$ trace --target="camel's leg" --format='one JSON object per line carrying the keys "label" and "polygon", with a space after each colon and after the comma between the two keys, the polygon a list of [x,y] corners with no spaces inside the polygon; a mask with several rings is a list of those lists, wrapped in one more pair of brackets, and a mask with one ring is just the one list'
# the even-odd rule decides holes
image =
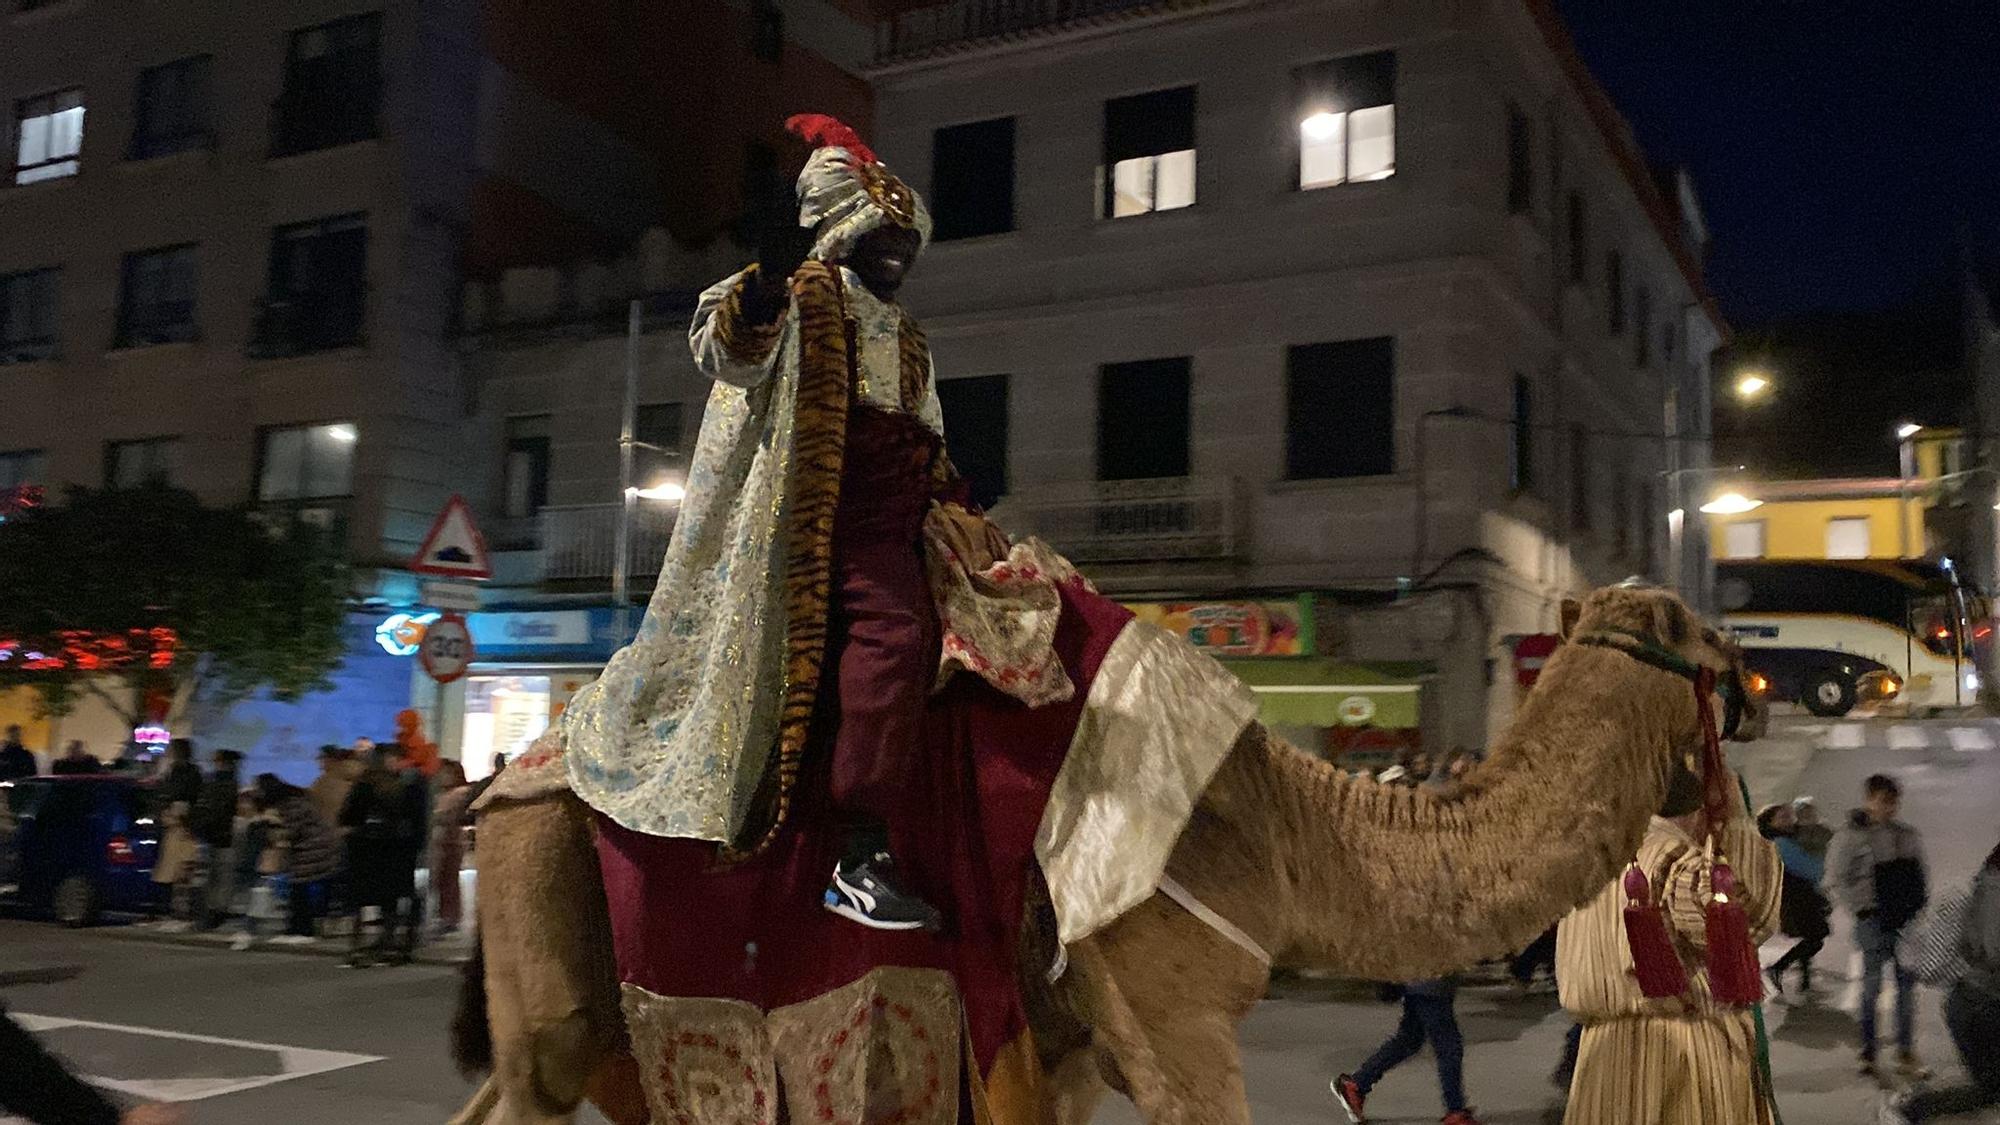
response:
{"label": "camel's leg", "polygon": [[574,797],[566,794],[537,800],[497,803],[479,818],[480,919],[496,1083],[501,1102],[491,1120],[508,1125],[564,1125],[571,1120],[594,1075],[620,1050],[622,1033],[617,980],[611,953],[608,915],[587,810]]}
{"label": "camel's leg", "polygon": [[1109,1055],[1132,1100],[1151,1125],[1250,1125],[1235,1028],[1267,988],[1269,967],[1167,899],[1157,895],[1079,946],[1092,947],[1078,968],[1095,980],[1080,980],[1100,1049]]}
{"label": "camel's leg", "polygon": [[1047,1100],[1045,1119],[1060,1125],[1090,1125],[1106,1090],[1095,1052],[1087,1048],[1070,1053],[1045,1074],[1045,1092]]}

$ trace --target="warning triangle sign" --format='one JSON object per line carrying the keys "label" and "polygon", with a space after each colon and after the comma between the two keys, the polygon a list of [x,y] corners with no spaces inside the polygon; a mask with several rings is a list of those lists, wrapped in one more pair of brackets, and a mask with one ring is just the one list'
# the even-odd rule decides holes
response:
{"label": "warning triangle sign", "polygon": [[491,577],[491,561],[486,544],[472,517],[471,510],[462,496],[454,494],[437,517],[410,567],[417,573],[482,581]]}

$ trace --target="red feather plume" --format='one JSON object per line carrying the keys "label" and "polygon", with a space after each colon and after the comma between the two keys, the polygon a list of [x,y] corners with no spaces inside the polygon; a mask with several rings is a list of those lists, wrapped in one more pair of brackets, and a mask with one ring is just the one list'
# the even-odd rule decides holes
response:
{"label": "red feather plume", "polygon": [[863,164],[879,163],[876,155],[850,126],[828,114],[799,114],[791,117],[785,123],[788,131],[820,147],[830,146],[844,148]]}

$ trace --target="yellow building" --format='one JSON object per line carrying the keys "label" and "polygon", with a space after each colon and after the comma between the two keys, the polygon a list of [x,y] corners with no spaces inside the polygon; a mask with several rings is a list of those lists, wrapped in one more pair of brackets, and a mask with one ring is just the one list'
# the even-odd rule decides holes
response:
{"label": "yellow building", "polygon": [[1911,443],[1912,478],[1838,478],[1780,481],[1746,481],[1728,488],[1763,503],[1748,512],[1708,515],[1711,549],[1715,559],[1780,558],[1805,559],[1887,559],[1921,557],[1929,553],[1925,514],[1939,494],[1938,482],[1958,474],[1962,440],[1957,430],[1927,430]]}

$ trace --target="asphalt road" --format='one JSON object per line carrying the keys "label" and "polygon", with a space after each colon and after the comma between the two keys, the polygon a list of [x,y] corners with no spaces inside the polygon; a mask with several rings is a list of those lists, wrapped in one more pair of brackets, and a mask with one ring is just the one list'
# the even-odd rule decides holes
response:
{"label": "asphalt road", "polygon": [[[186,949],[101,932],[69,932],[41,922],[0,921],[0,975],[8,1005],[34,1022],[80,1069],[130,1094],[186,1100],[197,1125],[342,1124],[439,1125],[471,1092],[449,1065],[444,1032],[456,985],[453,969],[431,966],[351,971],[328,959],[280,952]],[[2000,722],[1927,721],[1900,735],[1880,719],[1844,724],[1787,717],[1770,738],[1736,754],[1757,802],[1814,794],[1835,816],[1856,798],[1862,777],[1883,770],[1906,781],[1906,815],[1927,835],[1938,884],[1964,880],[2000,835]],[[1261,1125],[1325,1125],[1339,1117],[1324,1088],[1327,1075],[1356,1065],[1392,1027],[1397,1011],[1306,983],[1282,987],[1252,1015],[1241,1034],[1255,1118]],[[1849,951],[1844,918],[1824,959],[1821,997],[1769,1006],[1782,1106],[1793,1125],[1864,1125],[1873,1121],[1874,1095],[1853,1074],[1851,992],[1841,981]],[[1517,999],[1500,989],[1473,989],[1460,1002],[1468,1042],[1467,1089],[1488,1125],[1541,1123],[1558,1096],[1545,1082],[1568,1022],[1548,998]],[[1392,1074],[1376,1092],[1371,1108],[1382,1122],[1431,1122],[1442,1116],[1428,1055]],[[1956,1066],[1931,993],[1922,1005],[1920,1048],[1941,1069]],[[1104,1125],[1138,1120],[1121,1101],[1099,1114]],[[1951,731],[1972,728],[1993,736],[1982,740]]]}

